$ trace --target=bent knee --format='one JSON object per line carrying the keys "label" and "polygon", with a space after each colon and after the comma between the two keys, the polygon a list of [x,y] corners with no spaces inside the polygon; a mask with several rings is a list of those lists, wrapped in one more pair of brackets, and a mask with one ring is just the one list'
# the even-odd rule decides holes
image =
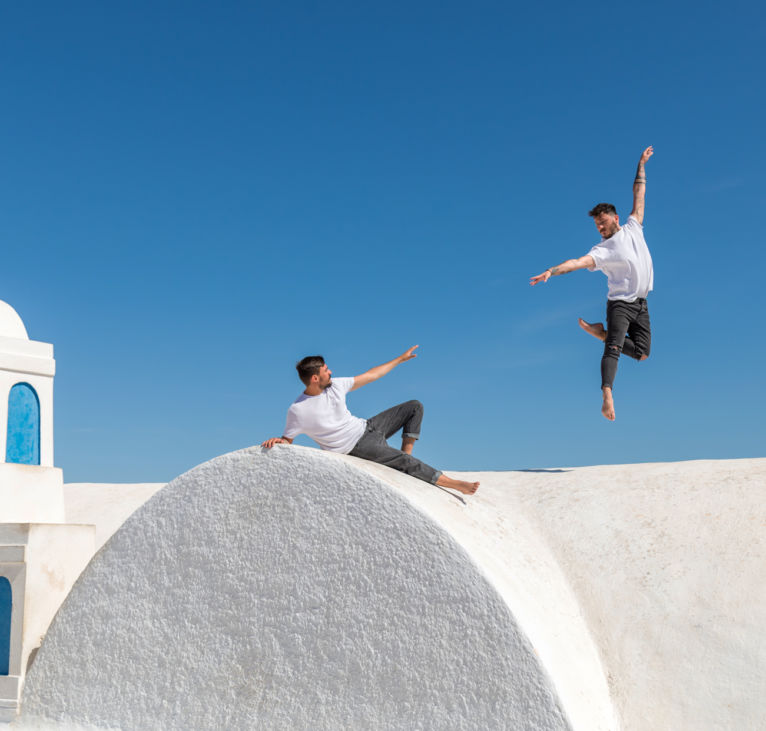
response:
{"label": "bent knee", "polygon": [[407,402],[406,401],[406,405],[414,410],[424,411],[423,404],[418,400],[414,399]]}
{"label": "bent knee", "polygon": [[636,360],[643,361],[649,358],[651,351],[650,345],[645,347],[641,347],[637,348],[636,356]]}

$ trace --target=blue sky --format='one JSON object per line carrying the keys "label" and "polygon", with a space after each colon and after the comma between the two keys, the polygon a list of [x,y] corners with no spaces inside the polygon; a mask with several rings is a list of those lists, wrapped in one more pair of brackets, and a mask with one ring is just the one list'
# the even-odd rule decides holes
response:
{"label": "blue sky", "polygon": [[[55,387],[56,461],[67,481],[165,481],[214,456],[281,434],[286,408],[302,389],[292,366],[304,354],[323,353],[336,375],[355,375],[419,343],[419,358],[348,398],[352,412],[365,417],[402,400],[420,398],[427,409],[418,455],[442,469],[514,469],[593,464],[766,456],[763,313],[764,97],[766,10],[755,3],[544,4],[478,3],[61,3],[5,4],[0,12],[0,92],[3,98],[0,219],[4,256],[0,295],[22,315],[31,338],[54,343],[57,366]],[[645,231],[655,264],[652,358],[644,364],[622,359],[615,387],[616,423],[600,416],[599,344],[577,328],[576,318],[603,319],[607,281],[601,273],[577,272],[530,289],[528,278],[563,259],[584,254],[600,238],[586,212],[598,201],[612,201],[626,217],[637,158],[649,143],[656,149],[649,163]]]}

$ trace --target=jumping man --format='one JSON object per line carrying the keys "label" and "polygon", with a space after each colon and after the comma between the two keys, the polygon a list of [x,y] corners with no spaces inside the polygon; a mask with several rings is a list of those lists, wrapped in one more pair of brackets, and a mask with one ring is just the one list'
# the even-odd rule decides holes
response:
{"label": "jumping man", "polygon": [[[262,443],[261,447],[270,448],[279,443],[291,444],[297,435],[306,434],[319,444],[322,449],[348,454],[385,465],[435,485],[452,489],[468,495],[475,493],[480,484],[450,478],[412,456],[414,442],[419,438],[424,406],[418,401],[409,401],[382,412],[368,420],[361,419],[352,415],[346,405],[346,394],[379,379],[400,364],[417,357],[414,351],[419,346],[413,346],[397,358],[354,377],[331,379],[332,373],[321,356],[307,356],[296,365],[299,377],[306,387],[303,392],[289,408],[283,436],[269,439]],[[401,450],[389,446],[386,440],[401,429],[403,434]]]}
{"label": "jumping man", "polygon": [[620,227],[619,217],[614,206],[608,203],[599,203],[589,212],[602,238],[601,242],[592,248],[588,254],[578,259],[570,259],[530,279],[530,285],[548,281],[550,277],[585,268],[604,272],[608,279],[607,328],[601,323],[589,323],[578,317],[579,324],[585,331],[605,343],[601,365],[602,387],[602,414],[609,420],[615,420],[615,413],[612,389],[621,352],[639,361],[649,358],[651,342],[650,322],[646,297],[653,288],[653,268],[651,256],[644,238],[642,225],[644,216],[646,181],[645,164],[654,152],[651,145],[641,154],[633,186],[633,209],[626,223]]}

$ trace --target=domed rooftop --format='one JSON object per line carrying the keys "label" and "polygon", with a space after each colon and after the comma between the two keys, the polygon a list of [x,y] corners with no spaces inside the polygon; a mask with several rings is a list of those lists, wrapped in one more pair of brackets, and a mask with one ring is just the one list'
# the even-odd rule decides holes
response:
{"label": "domed rooftop", "polygon": [[28,335],[24,324],[21,318],[12,306],[0,299],[0,336],[5,337],[29,340]]}

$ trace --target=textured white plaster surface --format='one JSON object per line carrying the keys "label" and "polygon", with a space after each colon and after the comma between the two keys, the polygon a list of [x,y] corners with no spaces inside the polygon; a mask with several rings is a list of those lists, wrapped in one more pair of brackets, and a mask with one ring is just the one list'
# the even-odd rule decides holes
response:
{"label": "textured white plaster surface", "polygon": [[[174,481],[119,531],[82,579],[43,646],[29,682],[23,728],[86,728],[180,728],[191,717],[188,728],[509,729],[544,728],[560,722],[555,695],[575,730],[764,731],[766,719],[766,459],[609,466],[517,472],[462,473],[483,482],[478,494],[464,500],[377,465],[302,448],[277,446],[268,454],[255,449],[222,457]],[[217,610],[203,597],[203,609],[183,608],[212,571],[223,600]],[[133,612],[118,611],[118,631],[112,640],[109,611],[132,591],[141,596]],[[133,648],[124,627],[134,619],[157,643]],[[219,727],[193,693],[219,699]],[[427,708],[441,692],[451,697],[444,714]],[[162,570],[131,566],[159,555]],[[194,679],[189,668],[195,664],[214,678]],[[134,674],[114,667],[115,658],[141,671]],[[529,661],[522,632],[541,664]],[[83,667],[70,668],[84,644]],[[433,677],[443,670],[450,693]],[[115,688],[128,692],[124,701],[114,700]],[[137,677],[149,665],[150,684]],[[158,609],[145,594],[159,592]],[[472,641],[493,625],[491,637]],[[465,633],[473,650],[456,638]]]}
{"label": "textured white plaster surface", "polygon": [[66,523],[91,524],[95,526],[95,550],[99,550],[103,545],[126,520],[137,509],[153,496],[166,483],[107,484],[100,483],[66,483],[63,488]]}
{"label": "textured white plaster surface", "polygon": [[[522,472],[462,473],[464,479],[481,479],[482,485],[462,518],[428,493],[418,493],[430,516],[442,523],[473,555],[494,553],[502,567],[515,563],[513,571],[531,591],[525,598],[522,586],[505,585],[509,605],[553,678],[561,701],[576,728],[595,729],[598,716],[589,721],[577,699],[583,684],[594,692],[594,704],[603,697],[592,666],[568,663],[562,638],[579,635],[583,618],[601,661],[616,714],[616,727],[628,731],[764,731],[766,727],[766,497],[766,458],[604,466]],[[538,585],[527,576],[533,558],[508,553],[503,532],[509,529],[518,536],[525,530],[552,555],[580,610],[566,620],[566,595],[557,588],[556,574],[541,564]],[[475,560],[486,570],[493,570],[491,562],[480,556]],[[557,609],[543,610],[546,601],[564,610],[556,620]],[[582,685],[572,684],[572,673],[582,673]],[[537,603],[544,606],[541,614],[527,611]],[[502,590],[501,577],[493,582]]]}
{"label": "textured white plaster surface", "polygon": [[53,617],[68,594],[81,571],[93,556],[94,527],[56,524],[42,524],[0,523],[0,574],[12,584],[12,601],[9,665],[9,674],[0,678],[0,721],[12,720],[16,714],[20,689],[29,659],[38,647]]}
{"label": "textured white plaster surface", "polygon": [[25,526],[27,531],[26,548],[26,581],[24,609],[23,644],[21,662],[22,673],[26,669],[29,656],[39,646],[53,618],[83,569],[94,554],[94,527],[86,525],[32,524]]}
{"label": "textured white plaster surface", "polygon": [[619,726],[598,649],[591,635],[577,597],[571,589],[557,558],[524,503],[530,492],[525,473],[514,472],[462,474],[467,479],[480,479],[482,487],[473,497],[461,499],[445,490],[423,488],[423,483],[382,466],[348,456],[342,458],[386,479],[422,511],[446,530],[463,546],[506,603],[553,680],[559,698],[573,727],[583,731],[611,731]]}
{"label": "textured white plaster surface", "polygon": [[[600,654],[623,730],[762,731],[766,728],[766,484],[766,458],[589,467],[557,472],[484,474],[487,490],[482,499],[491,501],[504,513],[518,505],[532,518],[541,539],[549,545],[578,600]],[[522,476],[523,490],[512,486]]]}
{"label": "textured white plaster surface", "polygon": [[[21,728],[47,723],[62,729],[78,724],[98,728],[157,729],[568,729],[550,680],[500,595],[460,545],[393,486],[342,458],[292,446],[264,452],[259,447],[219,457],[174,480],[133,515],[92,560],[55,619],[27,677]],[[456,499],[421,482],[416,489],[437,492],[444,502]]]}

